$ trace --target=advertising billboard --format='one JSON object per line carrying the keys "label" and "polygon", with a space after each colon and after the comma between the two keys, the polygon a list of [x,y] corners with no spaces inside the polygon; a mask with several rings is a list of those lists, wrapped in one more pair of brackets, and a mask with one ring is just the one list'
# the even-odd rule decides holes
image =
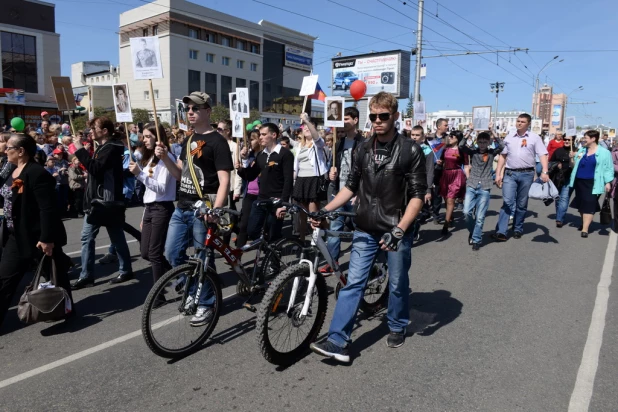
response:
{"label": "advertising billboard", "polygon": [[557,105],[553,105],[551,122],[552,126],[560,126],[561,120],[562,109],[562,105],[556,104]]}
{"label": "advertising billboard", "polygon": [[400,98],[409,98],[410,70],[410,52],[401,50],[384,52],[353,56],[336,58],[332,60],[332,95],[350,98],[349,87],[354,81],[359,79],[365,82],[367,86],[365,97],[370,97],[382,91],[389,92]]}
{"label": "advertising billboard", "polygon": [[311,71],[313,63],[313,52],[308,50],[301,49],[293,46],[285,45],[285,66],[302,70]]}

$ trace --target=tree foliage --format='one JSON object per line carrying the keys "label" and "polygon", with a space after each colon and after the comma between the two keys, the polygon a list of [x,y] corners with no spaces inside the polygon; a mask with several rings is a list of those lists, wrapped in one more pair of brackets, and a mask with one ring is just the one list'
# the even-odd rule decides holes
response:
{"label": "tree foliage", "polygon": [[212,108],[211,115],[211,122],[216,123],[230,119],[230,113],[229,108],[226,107],[220,104],[218,104]]}
{"label": "tree foliage", "polygon": [[[133,124],[141,123],[145,124],[151,121],[152,117],[147,109],[134,108],[132,110]],[[84,130],[88,121],[88,115],[87,110],[77,117],[73,117],[73,124],[76,132]],[[116,123],[116,116],[114,110],[107,110],[98,106],[93,109],[94,117],[105,117],[109,118],[112,122]]]}
{"label": "tree foliage", "polygon": [[414,109],[413,102],[414,104],[413,94],[410,94],[410,95],[406,109],[406,117],[413,118],[413,107]]}

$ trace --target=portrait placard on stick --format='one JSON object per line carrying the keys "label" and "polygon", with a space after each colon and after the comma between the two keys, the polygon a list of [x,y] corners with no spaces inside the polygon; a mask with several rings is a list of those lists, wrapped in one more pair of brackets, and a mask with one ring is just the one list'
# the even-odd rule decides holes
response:
{"label": "portrait placard on stick", "polygon": [[73,126],[71,112],[76,109],[76,103],[71,84],[70,77],[56,77],[52,76],[51,80],[57,105],[59,110],[68,112],[72,134],[75,135],[75,131]]}
{"label": "portrait placard on stick", "polygon": [[130,99],[128,92],[128,84],[116,84],[112,86],[114,105],[116,116],[117,122],[133,122]]}
{"label": "portrait placard on stick", "polygon": [[312,75],[308,76],[304,76],[300,91],[299,96],[308,96],[314,94],[315,92],[318,81],[318,75]]}
{"label": "portrait placard on stick", "polygon": [[576,119],[573,115],[573,117],[567,117],[566,120],[566,135],[569,136],[574,136],[577,134],[576,125]]}
{"label": "portrait placard on stick", "polygon": [[241,114],[242,118],[250,118],[249,107],[249,95],[248,88],[236,88],[237,107],[237,111]]}
{"label": "portrait placard on stick", "polygon": [[425,101],[417,101],[413,103],[414,117],[414,119],[419,120],[426,120],[426,110]]}
{"label": "portrait placard on stick", "polygon": [[328,97],[325,99],[324,112],[324,123],[325,127],[344,127],[343,113],[344,105],[345,101],[343,97]]}
{"label": "portrait placard on stick", "polygon": [[158,36],[153,36],[151,37],[138,37],[130,38],[131,51],[134,75],[134,80],[149,79],[158,79],[163,78],[162,65],[160,54],[159,40]]}
{"label": "portrait placard on stick", "polygon": [[179,129],[184,131],[188,131],[188,125],[185,104],[181,101],[183,100],[176,99],[175,102],[176,109]]}
{"label": "portrait placard on stick", "polygon": [[472,112],[473,124],[475,131],[480,131],[489,130],[489,126],[491,115],[491,106],[478,106],[473,108]]}
{"label": "portrait placard on stick", "polygon": [[536,134],[539,135],[542,133],[542,119],[533,119],[531,123],[531,131]]}

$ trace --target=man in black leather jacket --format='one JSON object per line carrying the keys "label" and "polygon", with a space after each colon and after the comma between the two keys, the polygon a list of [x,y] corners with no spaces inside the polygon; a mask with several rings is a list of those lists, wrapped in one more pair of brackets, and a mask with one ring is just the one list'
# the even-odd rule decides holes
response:
{"label": "man in black leather jacket", "polygon": [[[349,362],[348,346],[356,315],[367,281],[373,258],[379,249],[388,251],[389,283],[390,292],[387,317],[390,331],[387,341],[388,347],[395,348],[404,344],[407,324],[409,320],[408,295],[409,282],[408,273],[411,263],[412,224],[421,209],[426,194],[427,186],[424,154],[420,146],[398,133],[394,125],[399,116],[397,100],[392,94],[381,92],[374,96],[369,104],[370,116],[375,135],[355,149],[353,167],[345,186],[333,200],[325,207],[325,211],[332,211],[346,204],[353,196],[357,196],[356,229],[354,233],[348,273],[348,284],[340,291],[327,341],[312,344],[311,349],[318,354],[343,362]],[[312,224],[316,227],[320,222],[313,219]]]}

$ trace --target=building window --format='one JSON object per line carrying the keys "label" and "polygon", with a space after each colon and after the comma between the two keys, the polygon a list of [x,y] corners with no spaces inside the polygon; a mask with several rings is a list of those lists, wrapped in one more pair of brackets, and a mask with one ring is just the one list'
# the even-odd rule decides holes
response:
{"label": "building window", "polygon": [[244,61],[240,60],[237,60],[237,68],[239,69],[243,69],[244,67]]}
{"label": "building window", "polygon": [[142,33],[142,37],[147,37],[149,36],[148,29],[146,28],[144,29],[143,29]]}
{"label": "building window", "polygon": [[150,96],[149,91],[144,91],[144,100],[150,100]]}
{"label": "building window", "polygon": [[236,78],[236,86],[237,88],[241,87],[242,88],[246,87],[246,79]]}
{"label": "building window", "polygon": [[110,75],[107,75],[107,80],[110,80]]}
{"label": "building window", "polygon": [[189,36],[190,38],[199,39],[199,30],[194,28],[189,28]]}
{"label": "building window", "polygon": [[216,43],[216,37],[215,33],[210,32],[206,32],[205,35],[205,39],[207,42]]}
{"label": "building window", "polygon": [[236,49],[243,50],[245,50],[245,42],[240,40],[237,40],[236,43]]}
{"label": "building window", "polygon": [[189,94],[194,91],[201,91],[200,73],[199,71],[189,70],[188,71],[188,92]]}
{"label": "building window", "polygon": [[206,56],[206,61],[210,63],[213,63],[214,61],[214,54],[210,53],[207,53]]}
{"label": "building window", "polygon": [[251,71],[256,72],[257,70],[257,64],[255,63],[251,63],[250,68]]}
{"label": "building window", "polygon": [[230,58],[228,57],[222,57],[222,65],[227,66],[229,66],[230,60]]}
{"label": "building window", "polygon": [[230,45],[230,38],[228,37],[222,36],[221,39],[221,45],[229,47]]}
{"label": "building window", "polygon": [[213,105],[217,105],[217,74],[209,73],[205,73],[205,85],[204,90],[211,98]]}
{"label": "building window", "polygon": [[36,37],[6,32],[1,32],[2,67],[3,87],[21,89],[29,93],[38,93],[38,87],[36,47]]}
{"label": "building window", "polygon": [[254,109],[259,110],[260,93],[259,88],[259,82],[255,81],[250,81],[249,93],[250,101],[250,108]]}
{"label": "building window", "polygon": [[189,52],[189,58],[192,59],[197,60],[198,58],[198,52],[199,51],[190,49]]}
{"label": "building window", "polygon": [[255,44],[251,44],[251,51],[252,53],[259,54],[259,45]]}
{"label": "building window", "polygon": [[222,75],[221,78],[221,100],[222,104],[226,107],[229,107],[229,95],[232,91],[232,77]]}
{"label": "building window", "polygon": [[159,97],[159,90],[157,89],[155,89],[153,90],[154,94],[154,99],[158,99]]}
{"label": "building window", "polygon": [[153,36],[159,35],[158,34],[158,25],[154,25],[152,28],[152,32]]}

